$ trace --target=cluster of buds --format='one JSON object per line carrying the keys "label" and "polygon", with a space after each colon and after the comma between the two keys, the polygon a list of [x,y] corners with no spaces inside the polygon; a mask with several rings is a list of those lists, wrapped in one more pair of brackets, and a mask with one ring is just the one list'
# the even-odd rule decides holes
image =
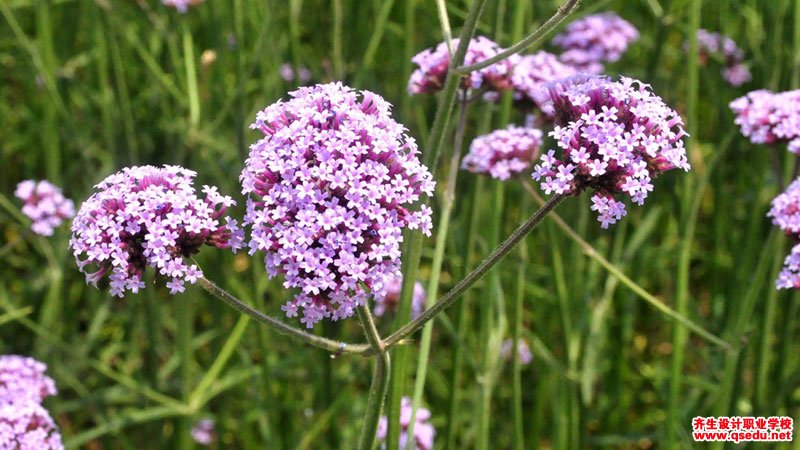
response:
{"label": "cluster of buds", "polygon": [[625,51],[630,44],[639,38],[639,32],[631,24],[615,14],[609,12],[586,16],[569,24],[564,31],[553,38],[552,43],[564,50],[559,57],[562,62],[574,67],[581,72],[596,74],[602,73],[604,69],[604,63],[617,61]]}
{"label": "cluster of buds", "polygon": [[744,58],[744,53],[731,38],[727,37],[715,32],[710,32],[704,29],[698,29],[696,33],[699,56],[701,63],[707,62],[709,58],[720,59],[724,66],[722,73],[724,79],[733,86],[739,86],[751,80],[752,76],[747,66],[743,64]]}
{"label": "cluster of buds", "polygon": [[501,129],[477,138],[472,142],[469,152],[462,161],[462,168],[474,173],[487,174],[498,180],[506,180],[528,168],[533,160],[538,156],[543,134],[540,130],[534,128],[518,127],[512,125],[505,129]]}
{"label": "cluster of buds", "polygon": [[45,236],[51,236],[56,228],[66,219],[73,217],[75,213],[73,201],[64,197],[60,189],[48,181],[25,180],[18,184],[15,191],[15,196],[24,202],[22,213],[32,220],[31,228],[33,232]]}

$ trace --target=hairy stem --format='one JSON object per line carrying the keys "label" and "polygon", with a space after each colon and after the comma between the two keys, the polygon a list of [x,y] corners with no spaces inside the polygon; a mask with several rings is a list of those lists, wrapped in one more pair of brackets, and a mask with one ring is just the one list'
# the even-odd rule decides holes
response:
{"label": "hairy stem", "polygon": [[311,334],[287,324],[276,318],[267,315],[253,308],[206,278],[199,278],[197,283],[207,291],[233,308],[280,333],[313,346],[329,351],[336,355],[344,353],[349,354],[371,354],[372,350],[369,345],[361,344],[352,344],[333,340]]}
{"label": "hairy stem", "polygon": [[374,359],[375,366],[362,428],[358,446],[358,450],[370,450],[373,445],[379,419],[388,387],[388,378],[390,367],[390,360],[376,327],[369,307],[365,304],[358,307],[358,315],[371,348],[376,355]]}
{"label": "hairy stem", "polygon": [[384,344],[388,348],[415,332],[438,314],[452,305],[459,299],[461,294],[474,284],[505,256],[559,204],[568,196],[565,195],[555,195],[548,200],[538,211],[519,227],[478,266],[440,299],[430,308],[423,312],[420,316],[399,329],[384,340]]}
{"label": "hairy stem", "polygon": [[459,74],[464,75],[474,71],[482,69],[507,58],[526,49],[540,41],[559,24],[565,19],[578,7],[580,0],[568,0],[558,8],[557,12],[541,26],[526,37],[506,50],[478,63],[467,66],[456,67],[455,72]]}

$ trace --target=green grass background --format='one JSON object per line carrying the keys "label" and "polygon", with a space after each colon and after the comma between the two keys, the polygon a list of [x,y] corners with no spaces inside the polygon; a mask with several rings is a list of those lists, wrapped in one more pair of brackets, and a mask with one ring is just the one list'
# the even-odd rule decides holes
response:
{"label": "green grass background", "polygon": [[[285,62],[308,66],[317,83],[335,80],[380,93],[395,105],[394,114],[424,144],[436,109],[435,97],[406,95],[412,55],[443,40],[435,1],[299,0],[209,0],[181,15],[153,0],[0,0],[0,352],[32,355],[46,362],[61,392],[46,402],[71,449],[193,449],[187,430],[196,419],[210,417],[217,421],[216,449],[354,449],[369,388],[370,361],[359,357],[338,357],[296,343],[240,316],[195,286],[175,298],[159,283],[120,301],[85,284],[68,251],[66,225],[49,239],[30,234],[12,191],[25,178],[49,178],[79,203],[105,175],[132,164],[181,164],[199,172],[198,184],[213,183],[243,204],[237,180],[254,133],[248,127],[256,112],[296,87],[280,79],[278,68]],[[588,197],[570,198],[556,211],[587,243],[580,244],[550,219],[434,324],[423,397],[437,429],[436,448],[599,448],[707,448],[691,442],[691,418],[700,415],[800,416],[800,299],[792,292],[776,292],[773,282],[790,245],[764,216],[780,185],[771,170],[769,148],[753,145],[740,135],[726,104],[754,88],[785,90],[800,87],[800,2],[788,0],[666,0],[585,1],[575,16],[612,9],[639,28],[642,36],[608,72],[642,79],[688,120],[691,173],[667,172],[643,207],[630,206],[628,218],[604,232],[590,214]],[[461,172],[444,257],[439,291],[446,290],[491,251],[491,242],[507,234],[537,207],[519,182],[499,183]],[[205,249],[198,259],[207,276],[269,314],[281,316],[280,306],[290,294],[266,277],[260,258]],[[738,89],[722,81],[717,63],[700,66],[682,47],[698,26],[728,34],[745,50],[754,80]],[[557,1],[489,1],[476,31],[506,45],[543,22],[557,9]],[[502,105],[471,105],[465,140],[523,118]],[[518,323],[535,356],[533,364],[517,368],[496,356],[500,345]],[[357,319],[317,325],[319,334],[349,341],[364,341]],[[723,347],[688,331],[652,305],[656,300],[728,343]],[[396,388],[411,396],[420,353],[418,343],[408,347],[405,378],[391,380]],[[445,2],[455,36],[459,31],[470,2],[457,0]],[[419,279],[428,280],[436,237],[425,240]],[[787,181],[797,158],[780,148]],[[445,157],[436,175],[441,195],[448,164]],[[398,326],[385,316],[378,323],[384,335]],[[800,448],[800,439],[782,446],[751,445],[744,448]],[[433,201],[436,228],[441,197]],[[453,151],[450,129],[444,154]]]}

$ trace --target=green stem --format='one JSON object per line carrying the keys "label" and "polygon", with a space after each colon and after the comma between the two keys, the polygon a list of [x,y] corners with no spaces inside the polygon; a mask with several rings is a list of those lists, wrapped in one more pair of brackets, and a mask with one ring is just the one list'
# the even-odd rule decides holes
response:
{"label": "green stem", "polygon": [[197,283],[207,291],[233,308],[249,316],[257,321],[270,327],[280,333],[313,346],[323,349],[337,355],[342,353],[351,354],[359,354],[364,355],[372,353],[370,346],[363,344],[353,344],[337,341],[314,335],[294,327],[254,309],[206,278],[199,278]]}
{"label": "green stem", "polygon": [[580,0],[568,0],[560,6],[555,14],[536,30],[523,39],[506,50],[494,56],[475,64],[457,67],[454,71],[459,74],[464,75],[474,71],[482,69],[505,59],[515,54],[520,52],[537,43],[545,37],[578,7]]}
{"label": "green stem", "polygon": [[[193,311],[191,299],[187,296],[185,296],[179,300],[177,307],[178,321],[177,344],[177,350],[180,355],[180,385],[183,400],[185,404],[189,404],[192,390],[192,348],[191,344],[193,332]],[[180,425],[178,428],[178,449],[187,450],[193,448],[193,443],[191,437],[192,417],[187,415],[180,419]]]}
{"label": "green stem", "polygon": [[190,124],[193,129],[199,124],[200,114],[200,106],[198,90],[197,75],[194,53],[194,46],[190,28],[187,22],[182,21],[184,63],[185,67],[190,114]]}
{"label": "green stem", "polygon": [[[511,331],[513,339],[512,352],[512,395],[513,399],[512,404],[512,412],[514,428],[513,443],[514,450],[523,450],[525,447],[524,443],[522,397],[521,364],[517,351],[521,338],[523,306],[523,302],[525,294],[525,284],[527,279],[526,272],[528,261],[528,250],[526,242],[524,240],[519,247],[519,260],[517,272],[517,291],[514,299],[513,308],[513,314]],[[523,197],[521,208],[524,210],[527,205]]]}
{"label": "green stem", "polygon": [[[499,271],[494,271],[488,276],[489,281],[484,287],[484,299],[481,303],[479,315],[480,331],[480,341],[482,345],[483,358],[481,372],[478,377],[479,383],[478,424],[476,450],[489,450],[489,445],[491,404],[496,376],[497,353],[492,346],[494,330],[497,324],[496,317],[496,310],[504,307],[503,292],[499,275]],[[497,244],[502,226],[502,217],[504,198],[504,182],[492,179],[494,186],[493,208],[487,233],[487,243],[489,248],[494,248]]]}
{"label": "green stem", "polygon": [[[449,71],[446,78],[438,105],[431,131],[426,143],[425,164],[432,173],[436,173],[436,168],[444,140],[445,134],[456,98],[456,94],[461,76]],[[392,385],[387,408],[388,429],[387,434],[387,450],[396,450],[399,437],[399,425],[400,403],[404,387],[406,350],[401,348],[395,352],[395,362],[392,367]],[[403,262],[403,282],[398,320],[406,320],[409,316],[410,304],[422,249],[422,233],[412,233],[406,247],[406,258]],[[459,45],[451,60],[450,68],[459,65],[464,61],[470,40],[477,26],[478,19],[487,0],[474,0],[471,5],[461,31]]]}
{"label": "green stem", "polygon": [[436,0],[437,12],[444,40],[447,44],[451,55],[453,51],[452,46],[452,33],[449,21],[447,14],[445,2],[444,0]]}
{"label": "green stem", "polygon": [[454,287],[449,291],[434,305],[412,321],[399,329],[384,340],[387,348],[396,344],[416,331],[442,311],[448,308],[459,299],[462,294],[481,278],[496,264],[505,256],[559,204],[565,199],[566,195],[555,195],[548,200],[539,210],[520,226],[502,243],[480,264]]}
{"label": "green stem", "polygon": [[[435,250],[431,266],[431,272],[428,282],[426,305],[433,305],[436,301],[451,215],[455,198],[456,186],[466,125],[468,104],[464,95],[461,102],[460,112],[454,142],[454,150],[451,157],[446,187],[442,203]],[[417,369],[412,405],[412,413],[407,432],[407,436],[413,436],[417,410],[420,404],[426,380],[428,367],[433,327],[432,320],[424,326],[421,340],[419,358],[419,365]],[[407,440],[407,448],[413,447],[415,441]]]}
{"label": "green stem", "polygon": [[[687,176],[684,181],[681,203],[684,207],[682,213],[681,222],[686,224],[681,237],[681,245],[677,270],[675,305],[676,312],[683,316],[687,315],[690,295],[689,286],[690,281],[689,270],[695,228],[700,202],[699,194],[692,203],[692,194],[703,190],[693,186],[693,178]],[[664,429],[666,449],[679,448],[678,431],[682,425],[683,414],[680,407],[683,370],[689,329],[681,324],[676,324],[673,331],[672,349],[673,348],[669,380],[669,392],[667,406],[667,416]],[[696,35],[700,25],[701,6],[702,0],[691,0],[689,7],[689,40],[687,102],[687,127],[692,135],[699,127],[697,121],[697,103],[699,87],[698,46]]]}
{"label": "green stem", "polygon": [[334,21],[332,41],[333,51],[333,63],[334,77],[339,80],[342,80],[344,76],[343,53],[342,48],[342,35],[343,9],[342,0],[333,0],[333,11]]}
{"label": "green stem", "polygon": [[379,335],[370,310],[368,306],[365,304],[358,307],[358,315],[371,348],[375,354],[375,366],[362,428],[358,446],[358,450],[368,450],[372,448],[383,404],[387,391],[390,366],[390,360]]}
{"label": "green stem", "polygon": [[[453,347],[452,354],[452,369],[450,381],[450,388],[447,424],[445,435],[445,449],[455,449],[458,426],[457,421],[460,412],[459,405],[459,388],[464,360],[465,347],[464,342],[467,331],[467,317],[470,297],[468,296],[461,304],[456,313],[456,343]],[[464,274],[471,269],[473,259],[475,260],[474,251],[477,234],[480,208],[477,207],[482,189],[484,177],[478,177],[472,188],[473,190],[467,213],[469,220],[466,240],[462,250],[462,254],[464,262]]]}
{"label": "green stem", "polygon": [[[462,75],[450,69],[446,77],[442,92],[426,147],[428,151],[425,158],[425,164],[431,172],[435,173],[449,120],[455,103],[458,86]],[[450,62],[450,67],[458,66],[463,62],[472,36],[477,26],[477,21],[487,0],[474,0],[463,25],[459,40],[459,44]]]}

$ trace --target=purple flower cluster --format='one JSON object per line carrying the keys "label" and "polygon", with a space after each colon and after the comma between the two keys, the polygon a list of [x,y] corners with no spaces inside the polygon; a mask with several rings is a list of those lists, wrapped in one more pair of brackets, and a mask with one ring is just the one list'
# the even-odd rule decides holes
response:
{"label": "purple flower cluster", "polygon": [[474,173],[487,174],[499,180],[507,180],[512,176],[525,170],[538,155],[543,133],[539,129],[518,127],[511,125],[504,129],[496,130],[489,134],[477,138],[472,142],[469,152],[462,160],[462,168]]}
{"label": "purple flower cluster", "polygon": [[785,258],[783,267],[778,276],[776,283],[777,289],[800,289],[800,244],[796,244],[791,250],[790,254]]}
{"label": "purple flower cluster", "polygon": [[73,217],[75,213],[73,201],[65,198],[59,188],[47,181],[24,180],[18,184],[15,191],[15,196],[24,202],[22,212],[33,221],[31,228],[33,232],[46,236],[51,236],[55,228],[59,226],[63,220]]}
{"label": "purple flower cluster", "polygon": [[215,424],[213,420],[209,419],[202,419],[195,424],[191,431],[191,435],[194,441],[200,445],[209,446],[212,444],[215,437]]}
{"label": "purple flower cluster", "polygon": [[45,375],[46,365],[32,358],[15,355],[0,355],[0,399],[30,400],[36,403],[41,403],[45,397],[57,394],[54,381],[49,377]]}
{"label": "purple flower cluster", "polygon": [[789,151],[800,155],[800,90],[795,90],[777,93],[764,90],[756,90],[731,102],[729,106],[736,116],[734,123],[740,126],[742,134],[750,139],[751,143],[762,144],[769,144],[787,142]]}
{"label": "purple flower cluster", "polygon": [[[171,279],[167,284],[172,294],[184,291],[184,282],[194,283],[203,274],[196,265],[186,263],[185,258],[197,253],[203,244],[236,250],[243,246],[243,232],[237,225],[237,221],[226,216],[226,223],[219,222],[228,207],[236,203],[229,197],[221,195],[215,187],[204,186],[205,199],[199,199],[193,186],[194,171],[175,166],[142,166],[127,168],[108,177],[95,187],[99,190],[83,203],[73,223],[70,244],[78,266],[86,275],[86,280],[96,286],[105,275],[109,275],[111,293],[122,298],[127,290],[135,293],[145,285],[143,273],[147,266],[154,267],[158,273]],[[88,265],[96,266],[97,270],[93,272],[87,270]]]}
{"label": "purple flower cluster", "polygon": [[[521,365],[526,365],[533,361],[533,355],[527,344],[524,340],[519,340],[518,342],[516,354]],[[500,355],[503,359],[511,361],[512,357],[513,339],[507,339],[503,341],[500,351]]]}
{"label": "purple flower cluster", "polygon": [[800,179],[797,179],[789,185],[785,191],[772,200],[770,209],[767,216],[772,218],[772,222],[777,226],[785,233],[796,241],[800,243]]}
{"label": "purple flower cluster", "polygon": [[752,76],[748,68],[743,63],[744,57],[744,53],[736,44],[733,40],[728,37],[715,32],[710,32],[704,29],[697,29],[697,41],[699,56],[702,62],[706,61],[711,57],[722,59],[724,63],[725,67],[722,71],[723,77],[728,83],[734,86],[739,86],[751,80]]}
{"label": "purple flower cluster", "polygon": [[419,161],[417,145],[403,127],[391,118],[389,102],[369,91],[356,92],[339,82],[302,88],[292,93],[288,102],[278,101],[259,113],[252,127],[262,132],[264,137],[252,145],[241,178],[244,193],[257,197],[248,199],[245,223],[252,228],[251,254],[258,250],[266,251],[265,263],[270,278],[283,273],[285,288],[296,288],[301,291],[282,308],[290,318],[303,313],[301,321],[309,328],[326,316],[336,320],[351,316],[358,305],[364,304],[371,292],[378,296],[384,295],[387,284],[399,271],[402,228],[419,229],[429,236],[431,228],[431,209],[423,205],[420,211],[412,212],[404,207],[417,201],[422,193],[431,195],[435,184],[430,173]]}
{"label": "purple flower cluster", "polygon": [[39,404],[31,401],[23,402],[14,402],[0,399],[0,450],[64,450],[59,430],[46,409]]}
{"label": "purple flower cluster", "polygon": [[[396,311],[398,307],[400,299],[403,279],[402,275],[398,275],[391,278],[385,284],[385,292],[382,294],[375,294],[374,299],[375,303],[374,312],[375,316],[382,316],[388,311]],[[414,286],[414,290],[412,300],[412,318],[416,318],[424,311],[427,301],[427,296],[424,286],[418,280]]]}
{"label": "purple flower cluster", "polygon": [[[432,450],[436,432],[434,428],[430,423],[431,412],[427,409],[419,407],[416,412],[413,435],[415,445],[414,450]],[[399,442],[399,448],[405,449],[408,441],[408,429],[411,423],[411,419],[413,410],[412,402],[409,397],[405,396],[401,400],[400,423],[401,428]],[[388,420],[386,416],[381,416],[378,426],[377,433],[377,437],[382,443],[381,448],[385,450],[388,431]]]}
{"label": "purple flower cluster", "polygon": [[576,69],[559,61],[558,57],[545,51],[540,51],[534,54],[522,56],[513,70],[511,82],[514,93],[514,100],[520,103],[535,106],[547,116],[552,116],[553,111],[549,96],[545,85],[550,82],[576,74]]}
{"label": "purple flower cluster", "polygon": [[608,12],[586,16],[569,24],[564,31],[553,38],[552,43],[562,48],[564,51],[560,56],[561,61],[576,68],[582,72],[597,74],[601,73],[604,69],[603,63],[617,61],[625,51],[630,44],[639,38],[639,33],[631,24],[613,13]]}
{"label": "purple flower cluster", "polygon": [[[772,218],[772,222],[796,243],[800,242],[800,178],[789,185],[785,191],[772,200],[770,209],[767,216]],[[784,266],[776,282],[777,289],[800,288],[800,245],[795,245],[784,261]]]}
{"label": "purple flower cluster", "polygon": [[306,84],[312,79],[312,75],[309,69],[305,66],[301,65],[296,72],[292,64],[288,63],[283,63],[279,69],[279,73],[282,79],[287,82],[294,82],[296,77],[298,82],[302,85]]}
{"label": "purple flower cluster", "polygon": [[548,87],[554,108],[555,129],[551,133],[562,153],[559,160],[555,150],[549,150],[535,167],[533,177],[546,193],[577,195],[587,188],[593,189],[592,208],[596,212],[603,228],[615,223],[626,214],[625,205],[613,196],[620,194],[626,195],[641,206],[653,187],[651,180],[662,172],[673,168],[690,169],[682,139],[685,134],[682,119],[645,85],[639,81],[624,77],[615,82],[603,77],[582,74],[552,83]]}
{"label": "purple flower cluster", "polygon": [[[451,55],[446,42],[442,42],[434,49],[426,49],[412,58],[412,62],[419,67],[411,75],[408,86],[408,93],[413,94],[418,94],[435,92],[442,89],[450,64]],[[462,87],[470,89],[484,89],[499,91],[506,90],[511,87],[511,78],[512,69],[519,59],[519,56],[516,55],[479,70],[471,72],[462,82]],[[464,65],[477,64],[505,50],[491,40],[482,36],[471,39],[464,61]],[[459,39],[452,39],[453,51],[459,46]]]}
{"label": "purple flower cluster", "polygon": [[55,384],[52,379],[45,375],[46,365],[32,358],[14,355],[1,355],[0,360],[0,450],[63,450],[60,433],[49,413],[41,405],[43,398],[56,394]]}
{"label": "purple flower cluster", "polygon": [[166,6],[175,8],[179,13],[183,13],[187,12],[188,8],[191,6],[197,5],[205,0],[162,0],[162,3]]}

